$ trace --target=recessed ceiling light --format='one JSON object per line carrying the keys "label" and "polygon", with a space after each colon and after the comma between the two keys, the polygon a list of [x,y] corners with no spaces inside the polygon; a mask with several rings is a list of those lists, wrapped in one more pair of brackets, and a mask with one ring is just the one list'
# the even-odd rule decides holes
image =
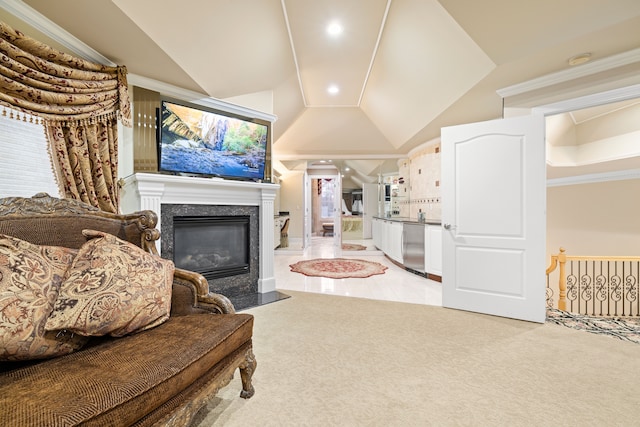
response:
{"label": "recessed ceiling light", "polygon": [[327,90],[330,94],[334,95],[339,93],[339,87],[336,85],[330,85]]}
{"label": "recessed ceiling light", "polygon": [[570,66],[574,66],[582,64],[588,62],[591,58],[591,53],[587,52],[588,53],[583,53],[578,55],[572,56],[574,57],[569,58],[568,63]]}
{"label": "recessed ceiling light", "polygon": [[337,36],[343,32],[343,28],[338,22],[334,21],[329,24],[326,29],[327,33],[331,36]]}

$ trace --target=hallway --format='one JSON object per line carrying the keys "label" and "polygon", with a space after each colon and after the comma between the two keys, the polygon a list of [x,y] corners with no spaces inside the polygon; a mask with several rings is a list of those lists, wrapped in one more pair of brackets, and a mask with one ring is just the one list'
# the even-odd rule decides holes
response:
{"label": "hallway", "polygon": [[[294,248],[276,250],[275,264],[276,289],[284,292],[288,290],[336,295],[419,304],[433,305],[440,306],[442,301],[441,283],[433,281],[409,272],[392,262],[378,250],[374,250],[372,240],[350,241],[343,242],[365,245],[368,249],[364,251],[342,251],[342,255],[336,256],[332,244],[334,239],[330,237],[313,237],[311,246],[304,251]],[[388,267],[384,274],[361,279],[352,278],[346,279],[334,279],[319,277],[309,277],[299,273],[291,272],[288,266],[303,259],[328,258],[338,258],[336,257],[364,259],[380,263]]]}

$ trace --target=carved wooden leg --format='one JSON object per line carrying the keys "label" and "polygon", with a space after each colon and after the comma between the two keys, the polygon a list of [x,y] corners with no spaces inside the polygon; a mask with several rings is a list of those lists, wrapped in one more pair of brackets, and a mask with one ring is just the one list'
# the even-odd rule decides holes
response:
{"label": "carved wooden leg", "polygon": [[255,391],[253,386],[251,382],[253,374],[256,368],[257,364],[256,360],[251,347],[246,351],[245,360],[239,367],[243,389],[240,394],[241,398],[249,399],[254,395]]}

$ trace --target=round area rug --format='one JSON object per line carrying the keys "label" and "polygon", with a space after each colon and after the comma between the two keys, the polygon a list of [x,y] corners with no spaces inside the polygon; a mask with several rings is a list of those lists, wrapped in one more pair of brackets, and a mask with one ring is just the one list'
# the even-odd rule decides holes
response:
{"label": "round area rug", "polygon": [[351,251],[356,250],[365,250],[366,248],[366,246],[358,244],[352,244],[344,243],[346,244],[342,244],[342,250],[347,250]]}
{"label": "round area rug", "polygon": [[346,259],[342,258],[326,259],[322,259],[303,260],[289,266],[292,272],[297,272],[309,276],[323,277],[339,279],[344,278],[365,278],[379,274],[384,274],[387,267],[379,263],[375,262],[357,259]]}

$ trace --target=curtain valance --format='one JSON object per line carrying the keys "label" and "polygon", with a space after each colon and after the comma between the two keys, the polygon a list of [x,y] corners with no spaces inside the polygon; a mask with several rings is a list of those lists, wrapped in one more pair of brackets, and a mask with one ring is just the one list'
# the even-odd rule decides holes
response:
{"label": "curtain valance", "polygon": [[15,109],[42,119],[50,147],[50,151],[59,186],[65,197],[80,200],[108,212],[119,212],[118,165],[118,117],[125,126],[131,127],[131,112],[126,75],[128,70],[123,66],[108,66],[90,62],[59,51],[27,36],[0,21],[0,105]]}
{"label": "curtain valance", "polygon": [[0,103],[43,118],[47,122],[97,122],[111,119],[117,112],[124,126],[131,126],[131,112],[126,75],[127,71],[125,66],[108,66],[90,62],[59,51],[27,36],[0,21]]}

